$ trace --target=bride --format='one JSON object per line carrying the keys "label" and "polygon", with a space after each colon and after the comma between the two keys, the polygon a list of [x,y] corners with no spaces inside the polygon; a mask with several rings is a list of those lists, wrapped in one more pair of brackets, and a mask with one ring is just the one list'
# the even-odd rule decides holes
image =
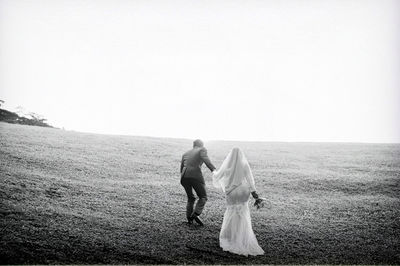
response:
{"label": "bride", "polygon": [[255,204],[258,208],[262,200],[257,195],[253,176],[248,162],[242,151],[238,148],[233,148],[222,164],[219,170],[213,174],[213,183],[216,188],[221,188],[226,197],[227,207],[224,216],[219,238],[220,246],[224,251],[228,251],[236,254],[248,256],[249,255],[261,255],[265,253],[259,245],[252,228],[251,221],[250,212],[248,204],[250,193],[256,200]]}

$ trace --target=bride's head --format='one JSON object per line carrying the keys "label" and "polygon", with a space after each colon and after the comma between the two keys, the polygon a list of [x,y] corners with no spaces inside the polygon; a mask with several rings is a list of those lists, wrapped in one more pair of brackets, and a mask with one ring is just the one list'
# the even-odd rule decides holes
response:
{"label": "bride's head", "polygon": [[238,147],[234,147],[231,152],[236,154],[240,152],[242,153],[241,149]]}
{"label": "bride's head", "polygon": [[215,175],[213,181],[215,187],[221,187],[227,194],[233,189],[241,184],[246,181],[246,177],[252,176],[251,170],[247,160],[244,154],[240,148],[237,147],[233,148],[225,159],[220,168]]}
{"label": "bride's head", "polygon": [[227,164],[226,166],[227,170],[231,175],[235,173],[241,175],[243,171],[248,163],[246,158],[245,158],[244,154],[240,148],[236,147],[234,147],[228,155],[226,159]]}

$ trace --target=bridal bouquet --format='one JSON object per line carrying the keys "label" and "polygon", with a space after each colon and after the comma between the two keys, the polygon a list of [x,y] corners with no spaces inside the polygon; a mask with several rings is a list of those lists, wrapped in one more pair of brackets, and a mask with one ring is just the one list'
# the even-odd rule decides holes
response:
{"label": "bridal bouquet", "polygon": [[260,208],[265,206],[266,200],[265,198],[257,198],[255,201],[254,206],[258,209],[256,210],[260,209]]}

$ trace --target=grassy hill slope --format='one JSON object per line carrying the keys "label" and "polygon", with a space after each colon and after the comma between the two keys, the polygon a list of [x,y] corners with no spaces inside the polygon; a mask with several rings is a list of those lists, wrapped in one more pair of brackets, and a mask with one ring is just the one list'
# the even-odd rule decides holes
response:
{"label": "grassy hill slope", "polygon": [[210,173],[205,169],[209,198],[203,216],[205,227],[185,225],[185,193],[179,182],[179,166],[181,154],[191,147],[191,141],[185,140],[89,134],[46,128],[0,123],[0,226],[1,234],[0,255],[3,264],[91,263],[212,264],[267,264],[286,263],[400,264],[400,144],[359,144],[216,142],[206,143],[211,160],[218,167],[232,147],[239,146],[244,150],[252,166],[259,193],[268,199],[268,205],[259,211],[252,210],[253,228],[261,245],[267,253],[263,256],[243,257],[221,251],[218,245],[218,236],[225,207],[224,196],[212,187]]}

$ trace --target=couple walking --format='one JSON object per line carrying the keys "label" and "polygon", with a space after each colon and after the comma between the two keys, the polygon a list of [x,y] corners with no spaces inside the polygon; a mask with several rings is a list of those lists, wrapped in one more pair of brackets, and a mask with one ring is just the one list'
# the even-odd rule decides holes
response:
{"label": "couple walking", "polygon": [[[207,155],[207,151],[201,140],[194,140],[192,149],[183,154],[180,167],[181,177],[181,183],[185,190],[188,198],[187,202],[186,213],[189,225],[194,221],[200,225],[204,225],[202,221],[199,217],[203,210],[207,200],[207,196],[204,179],[201,171],[201,167],[203,163],[213,172],[213,184],[216,188],[220,188],[225,194],[227,206],[224,216],[219,238],[220,247],[225,251],[241,255],[261,255],[265,253],[259,245],[252,229],[250,213],[248,202],[251,194],[255,200],[256,198],[255,206],[259,207],[263,200],[257,194],[254,179],[248,162],[242,151],[238,148],[233,148],[227,156],[218,170],[211,162]],[[194,207],[195,199],[193,189],[199,198],[196,205]]]}

